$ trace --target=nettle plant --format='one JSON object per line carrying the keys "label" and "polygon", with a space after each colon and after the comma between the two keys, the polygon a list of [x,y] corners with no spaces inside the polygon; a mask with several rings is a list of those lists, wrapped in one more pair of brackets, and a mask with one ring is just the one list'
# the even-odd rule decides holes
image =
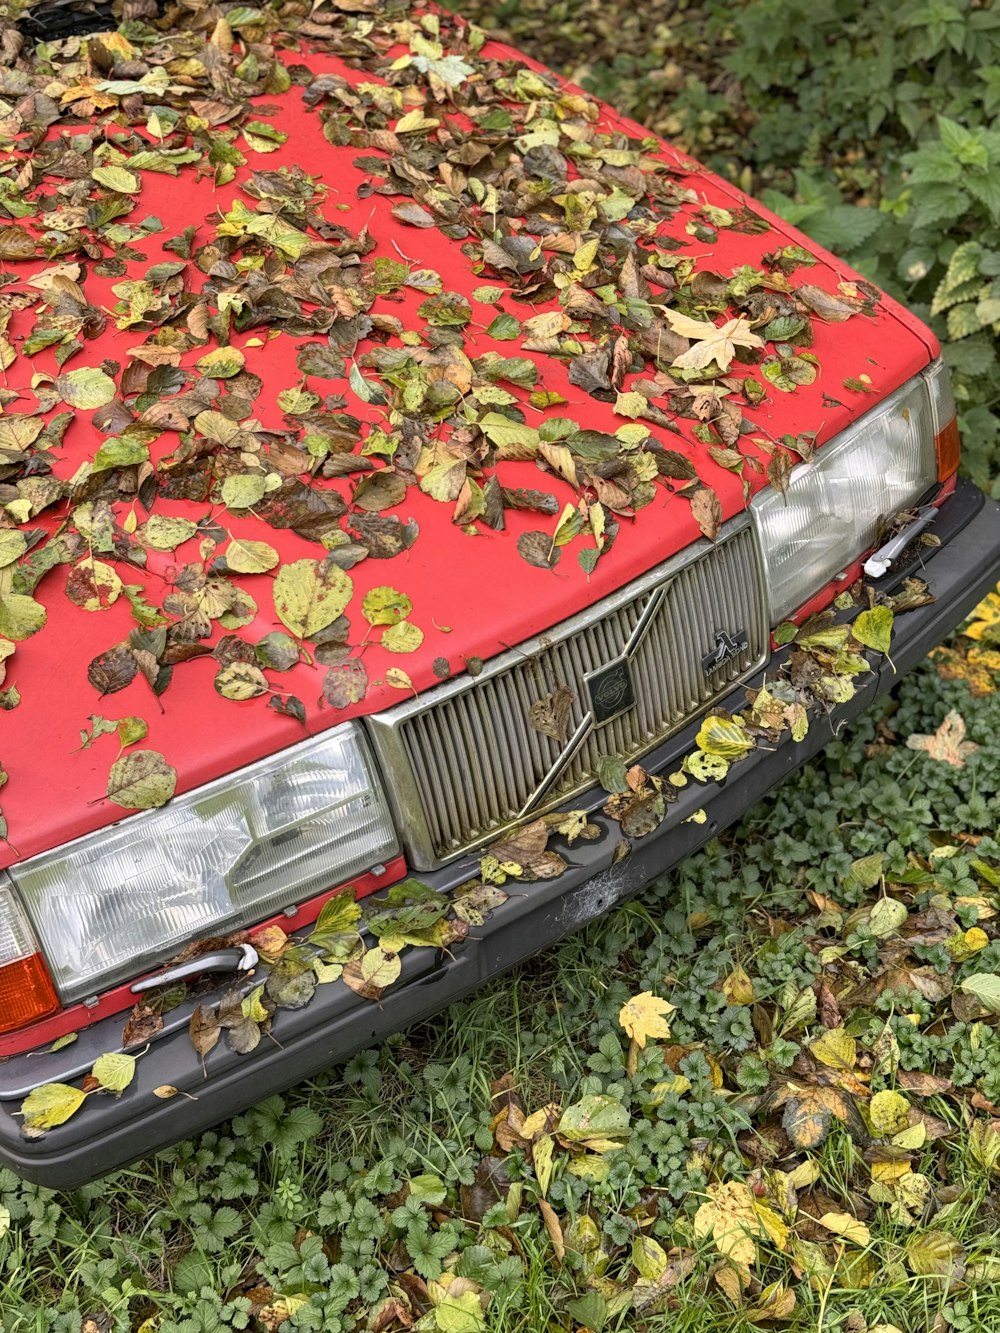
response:
{"label": "nettle plant", "polygon": [[902,156],[895,171],[887,171],[888,183],[878,208],[846,204],[832,180],[819,181],[802,171],[795,172],[795,200],[775,191],[764,191],[764,201],[823,245],[850,256],[851,263],[926,318],[939,336],[953,379],[962,431],[965,469],[985,488],[1000,494],[997,451],[1000,446],[1000,417],[993,408],[1000,394],[1000,358],[997,339],[1000,334],[1000,130],[967,127],[942,115],[936,122],[936,134]]}

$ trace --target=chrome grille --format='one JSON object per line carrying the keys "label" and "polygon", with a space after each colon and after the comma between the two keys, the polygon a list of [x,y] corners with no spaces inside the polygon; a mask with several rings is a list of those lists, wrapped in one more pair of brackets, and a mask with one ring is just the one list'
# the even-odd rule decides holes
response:
{"label": "chrome grille", "polygon": [[[449,682],[404,705],[367,719],[377,752],[385,768],[403,837],[413,868],[428,869],[491,838],[527,809],[547,809],[593,783],[600,758],[611,754],[633,761],[671,734],[760,665],[768,653],[768,618],[759,555],[753,528],[740,519],[727,527],[715,546],[703,541],[545,635],[490,661],[480,675]],[[583,679],[621,656],[628,645],[636,705],[602,726],[584,727],[591,704]],[[530,727],[530,706],[562,684],[575,693],[567,735],[578,743],[574,752]],[[713,651],[718,631],[746,631],[748,646],[728,663],[706,675],[702,660]]]}

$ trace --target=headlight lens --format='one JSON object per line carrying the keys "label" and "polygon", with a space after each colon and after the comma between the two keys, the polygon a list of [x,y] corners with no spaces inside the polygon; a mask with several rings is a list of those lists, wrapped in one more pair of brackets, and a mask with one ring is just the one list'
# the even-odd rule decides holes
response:
{"label": "headlight lens", "polygon": [[9,872],[31,919],[63,1001],[75,1001],[164,962],[193,937],[239,928],[334,886],[398,853],[398,844],[387,803],[364,735],[349,723],[178,798],[160,810],[139,815],[13,867]]}
{"label": "headlight lens", "polygon": [[937,479],[934,418],[928,389],[922,374],[907,383],[819,451],[813,462],[795,467],[786,496],[774,491],[759,494],[751,504],[765,560],[772,624],[783,619],[876,541],[879,521],[916,502]]}

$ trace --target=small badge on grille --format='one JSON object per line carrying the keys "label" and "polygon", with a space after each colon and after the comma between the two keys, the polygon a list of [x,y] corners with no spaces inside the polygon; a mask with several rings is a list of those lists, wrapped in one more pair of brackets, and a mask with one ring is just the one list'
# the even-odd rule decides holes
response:
{"label": "small badge on grille", "polygon": [[724,630],[716,631],[714,650],[705,656],[702,662],[704,675],[710,676],[717,670],[739,656],[749,648],[748,634],[742,629],[732,634]]}
{"label": "small badge on grille", "polygon": [[621,657],[584,677],[589,697],[595,725],[599,726],[626,712],[635,706],[636,700],[629,664],[626,658]]}

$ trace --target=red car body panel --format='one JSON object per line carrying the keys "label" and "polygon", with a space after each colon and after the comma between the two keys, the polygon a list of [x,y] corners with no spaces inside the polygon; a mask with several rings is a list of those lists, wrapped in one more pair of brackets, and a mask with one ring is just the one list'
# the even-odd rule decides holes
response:
{"label": "red car body panel", "polygon": [[[112,699],[102,699],[87,679],[86,664],[135,628],[127,600],[93,614],[74,606],[65,596],[66,567],[47,574],[36,594],[49,611],[46,627],[19,645],[6,681],[19,686],[23,702],[0,723],[3,764],[11,776],[3,795],[11,842],[0,845],[0,866],[34,855],[117,821],[122,811],[105,799],[111,741],[80,749],[80,734],[91,714],[140,715],[149,725],[148,741],[179,771],[178,792],[189,790],[302,739],[302,726],[269,710],[264,698],[238,704],[221,698],[212,686],[216,665],[210,657],[177,666],[171,687],[157,701],[141,676]],[[275,683],[303,699],[307,734],[391,705],[404,696],[383,682],[387,667],[403,667],[418,692],[436,683],[434,659],[445,657],[454,675],[473,657],[488,658],[578,612],[693,542],[700,534],[686,499],[659,487],[656,501],[622,524],[617,542],[588,578],[570,557],[551,572],[529,566],[517,552],[517,535],[555,522],[529,513],[507,512],[507,531],[469,535],[451,522],[450,508],[411,488],[393,514],[418,521],[421,533],[411,550],[389,561],[368,559],[353,568],[352,641],[362,639],[360,596],[386,583],[412,598],[412,619],[426,634],[420,650],[401,658],[372,641],[364,650],[371,685],[363,702],[344,710],[324,705],[320,689],[324,668],[300,664]],[[248,164],[226,188],[147,172],[130,222],[155,214],[165,229],[142,243],[149,264],[174,257],[159,244],[195,222],[198,244],[207,239],[213,215],[230,208],[250,170],[298,163],[330,186],[324,214],[357,229],[366,224],[378,242],[375,255],[405,256],[440,273],[446,288],[468,296],[483,281],[456,241],[399,223],[390,213],[394,200],[378,194],[360,201],[356,191],[368,178],[352,164],[358,150],[332,147],[322,136],[319,118],[296,89],[264,99],[263,111],[290,136],[282,150],[265,155],[247,151]],[[809,430],[825,442],[927,364],[936,347],[932,334],[895,302],[882,297],[876,318],[857,315],[848,325],[815,323],[814,351],[822,370],[815,383],[788,395],[771,388],[765,401],[745,414],[769,440]],[[807,280],[830,291],[857,275],[736,190],[663,145],[662,158],[677,166],[700,200],[660,227],[704,268],[727,274],[783,244],[797,242],[821,257]],[[294,355],[305,339],[286,335],[267,341],[263,347],[248,346],[255,333],[232,338],[265,385],[255,411],[265,428],[283,428],[276,394],[301,382]],[[564,363],[535,355],[542,385],[569,400],[544,415],[571,417],[583,427],[612,432],[626,420],[570,383]],[[763,236],[722,229],[711,249],[685,234],[684,224],[702,202],[730,208],[745,205],[773,225]],[[217,505],[214,516],[237,537],[267,540],[286,561],[323,555],[316,544],[252,518],[233,517]],[[687,421],[679,420],[680,435],[653,433],[709,470],[727,518],[742,510],[741,480],[711,463]],[[147,571],[121,572],[150,588],[150,600],[159,602],[176,566],[197,557],[196,540],[172,554],[151,553]],[[107,328],[69,367],[120,361],[145,335],[117,330],[111,317]],[[66,433],[58,473],[69,478],[97,449],[100,437],[83,412]],[[503,485],[545,488],[565,503],[576,494],[553,474],[541,475],[533,463],[500,463]],[[474,322],[467,331],[470,353],[522,354],[517,343],[492,343],[482,331],[496,311],[473,301]],[[244,633],[252,640],[278,627],[266,574],[242,580],[258,602],[259,618]],[[376,424],[381,415],[352,394],[344,381],[310,381],[317,392],[347,395],[347,412]],[[313,70],[371,80],[332,56],[295,54]],[[402,301],[379,296],[375,308],[413,320],[422,294],[407,291]],[[156,514],[201,518],[213,506],[157,499]],[[88,276],[89,299],[113,309],[112,279]],[[598,128],[639,137],[646,133],[606,108]],[[154,460],[172,453],[178,436],[167,431],[150,447]],[[50,351],[31,359],[35,370],[57,372]],[[851,392],[842,381],[867,375],[871,392]],[[16,266],[19,283],[46,264]],[[350,484],[337,480],[321,483],[350,498]],[[15,316],[10,332],[24,336],[31,325]],[[751,490],[767,484],[763,474],[747,472]],[[492,43],[487,53],[505,58],[509,50]],[[128,276],[141,276],[145,264],[131,263]],[[513,308],[523,315],[554,305]],[[205,349],[196,349],[181,363],[191,365]],[[543,416],[527,406],[529,423]]]}

